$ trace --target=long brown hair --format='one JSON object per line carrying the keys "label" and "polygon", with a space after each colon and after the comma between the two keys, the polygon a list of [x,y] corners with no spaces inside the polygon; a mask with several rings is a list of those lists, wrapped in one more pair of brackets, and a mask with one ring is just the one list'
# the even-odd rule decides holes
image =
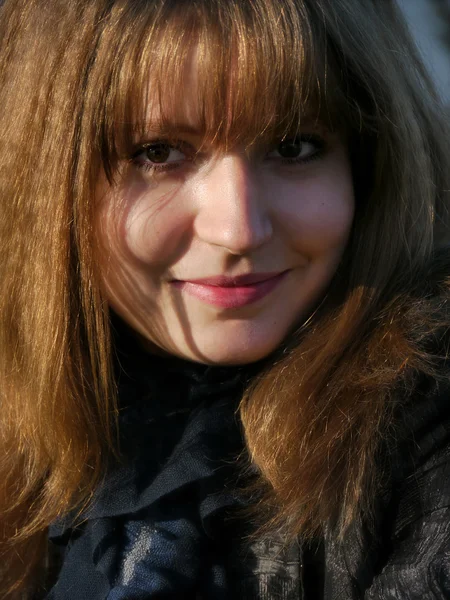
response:
{"label": "long brown hair", "polygon": [[157,98],[167,130],[181,97],[184,61],[195,45],[199,50],[199,95],[205,138],[223,147],[282,135],[300,127],[303,114],[312,114],[348,136],[357,202],[354,227],[345,258],[320,308],[290,339],[242,400],[241,413],[250,455],[259,472],[257,484],[265,491],[261,512],[269,506],[273,525],[285,524],[287,536],[313,533],[332,520],[342,531],[358,510],[370,511],[370,490],[374,490],[373,461],[379,437],[387,425],[392,389],[405,386],[414,370],[431,369],[410,315],[434,330],[443,324],[418,292],[421,277],[447,231],[448,145],[439,102],[392,1],[362,0],[132,0],[4,0],[0,10],[1,201],[0,366],[2,413],[0,427],[0,573],[2,597],[25,591],[43,557],[47,525],[60,516],[88,502],[108,460],[117,451],[115,384],[112,374],[108,311],[96,265],[95,184],[102,169],[113,185],[116,171],[137,128],[144,127],[150,74],[152,101]]}

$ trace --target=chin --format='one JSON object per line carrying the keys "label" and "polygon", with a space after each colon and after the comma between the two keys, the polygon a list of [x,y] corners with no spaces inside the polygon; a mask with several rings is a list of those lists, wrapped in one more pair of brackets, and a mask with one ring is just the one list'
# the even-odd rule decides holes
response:
{"label": "chin", "polygon": [[178,347],[173,353],[182,358],[210,365],[224,366],[241,365],[250,364],[263,359],[272,353],[281,343],[283,339],[269,340],[268,339],[252,340],[226,337],[222,335],[222,339],[208,340],[198,340],[197,343],[182,348]]}

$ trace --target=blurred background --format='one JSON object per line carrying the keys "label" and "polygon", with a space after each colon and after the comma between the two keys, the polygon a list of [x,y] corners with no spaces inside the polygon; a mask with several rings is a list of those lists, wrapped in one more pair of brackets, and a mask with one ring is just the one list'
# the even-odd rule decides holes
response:
{"label": "blurred background", "polygon": [[406,18],[426,63],[435,80],[438,89],[445,103],[450,107],[450,0],[397,0]]}

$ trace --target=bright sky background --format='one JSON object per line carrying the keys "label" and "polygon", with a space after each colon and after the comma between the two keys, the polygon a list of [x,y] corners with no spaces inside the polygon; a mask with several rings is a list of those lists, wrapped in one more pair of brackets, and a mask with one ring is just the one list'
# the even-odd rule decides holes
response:
{"label": "bright sky background", "polygon": [[[426,0],[397,0],[404,12],[410,27],[423,54],[426,63],[435,78],[438,88],[447,104],[450,104],[450,49],[442,40],[445,30],[444,22],[439,18],[436,9],[436,1]],[[444,3],[449,0],[437,0]]]}

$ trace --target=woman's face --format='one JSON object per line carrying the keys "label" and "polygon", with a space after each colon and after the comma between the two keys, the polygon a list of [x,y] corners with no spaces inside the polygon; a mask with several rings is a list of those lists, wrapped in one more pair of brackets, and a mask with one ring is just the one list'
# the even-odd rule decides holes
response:
{"label": "woman's face", "polygon": [[130,160],[125,161],[119,185],[110,188],[103,180],[99,183],[98,234],[101,242],[103,281],[110,306],[148,342],[149,348],[200,362],[219,364],[243,364],[261,359],[276,348],[291,329],[306,319],[321,297],[334,274],[347,242],[354,211],[353,191],[350,165],[344,141],[321,126],[304,123],[300,137],[276,141],[267,146],[248,149],[237,147],[225,152],[203,145],[196,96],[196,67],[191,64],[176,120],[177,139],[166,140],[158,129],[158,111],[149,106],[147,137],[138,141]]}

